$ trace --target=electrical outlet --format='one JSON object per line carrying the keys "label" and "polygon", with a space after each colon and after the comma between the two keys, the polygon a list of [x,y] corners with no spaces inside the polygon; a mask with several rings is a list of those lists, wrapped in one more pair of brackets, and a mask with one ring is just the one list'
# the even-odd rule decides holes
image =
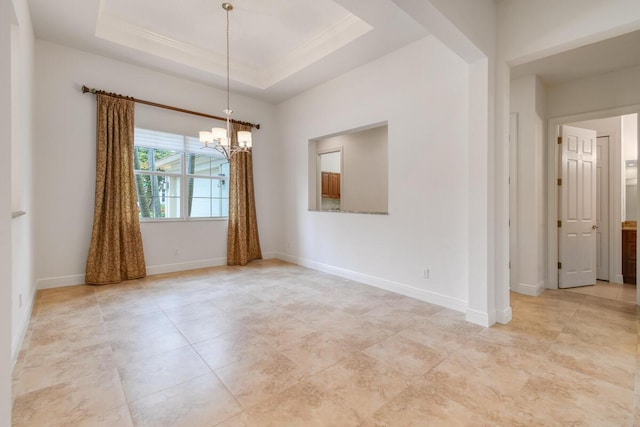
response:
{"label": "electrical outlet", "polygon": [[21,308],[23,303],[23,300],[22,295],[20,292],[18,300],[19,306],[19,308]]}
{"label": "electrical outlet", "polygon": [[429,279],[430,277],[430,269],[428,268],[424,268],[422,271],[422,275],[423,279]]}
{"label": "electrical outlet", "polygon": [[291,247],[291,242],[287,242],[287,248],[290,249]]}
{"label": "electrical outlet", "polygon": [[175,256],[178,256],[179,254],[179,249],[177,248],[175,248],[173,252],[174,257]]}

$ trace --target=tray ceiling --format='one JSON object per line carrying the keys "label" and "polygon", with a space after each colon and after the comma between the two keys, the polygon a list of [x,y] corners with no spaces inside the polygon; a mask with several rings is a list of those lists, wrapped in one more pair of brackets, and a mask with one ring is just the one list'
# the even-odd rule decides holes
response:
{"label": "tray ceiling", "polygon": [[[272,101],[279,101],[352,69],[427,35],[427,31],[388,0],[355,1],[351,0],[238,0],[233,3],[234,9],[230,14],[230,37],[232,89]],[[46,0],[29,0],[36,37],[219,86],[224,82],[226,70],[226,18],[220,2],[208,0],[69,0],[60,3]]]}

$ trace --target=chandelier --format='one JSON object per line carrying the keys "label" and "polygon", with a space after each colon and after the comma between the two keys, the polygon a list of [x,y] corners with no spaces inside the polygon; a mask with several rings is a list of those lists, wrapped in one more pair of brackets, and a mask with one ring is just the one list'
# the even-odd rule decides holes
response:
{"label": "chandelier", "polygon": [[226,118],[226,128],[215,127],[208,131],[199,131],[199,141],[204,144],[203,148],[211,148],[217,150],[228,160],[235,154],[239,152],[249,152],[252,146],[252,135],[250,131],[238,131],[236,141],[233,137],[233,124],[231,118],[232,111],[230,107],[230,103],[229,52],[229,12],[234,9],[232,3],[223,3],[222,7],[226,12],[226,62],[227,102],[227,108],[223,111]]}

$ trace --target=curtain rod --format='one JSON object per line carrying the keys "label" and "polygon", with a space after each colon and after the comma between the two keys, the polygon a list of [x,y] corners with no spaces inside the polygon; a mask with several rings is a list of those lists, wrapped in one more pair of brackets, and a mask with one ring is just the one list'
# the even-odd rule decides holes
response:
{"label": "curtain rod", "polygon": [[[226,118],[184,109],[167,105],[144,100],[104,91],[93,88],[88,88],[85,84],[82,87],[82,93],[100,94],[116,98],[128,99],[135,102],[156,107],[184,113],[218,120],[222,121],[226,121]],[[247,125],[260,129],[260,124],[255,124],[247,122],[231,119],[232,123]]]}

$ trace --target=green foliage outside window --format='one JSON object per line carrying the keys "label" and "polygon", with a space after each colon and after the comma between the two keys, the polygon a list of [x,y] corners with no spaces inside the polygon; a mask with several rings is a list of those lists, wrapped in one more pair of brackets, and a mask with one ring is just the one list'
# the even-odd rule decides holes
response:
{"label": "green foliage outside window", "polygon": [[[166,176],[139,173],[135,175],[136,177],[136,182],[140,212],[140,217],[145,218],[162,218],[166,217],[165,205],[166,193],[169,182]],[[139,171],[168,172],[167,167],[162,165],[162,160],[180,155],[173,151],[140,147],[135,147],[134,154],[134,170]]]}
{"label": "green foliage outside window", "polygon": [[158,131],[135,128],[134,172],[140,215],[140,219],[190,219],[223,218],[228,215],[228,185],[229,165],[226,159],[214,150],[202,150],[200,142],[196,139],[186,136]]}

